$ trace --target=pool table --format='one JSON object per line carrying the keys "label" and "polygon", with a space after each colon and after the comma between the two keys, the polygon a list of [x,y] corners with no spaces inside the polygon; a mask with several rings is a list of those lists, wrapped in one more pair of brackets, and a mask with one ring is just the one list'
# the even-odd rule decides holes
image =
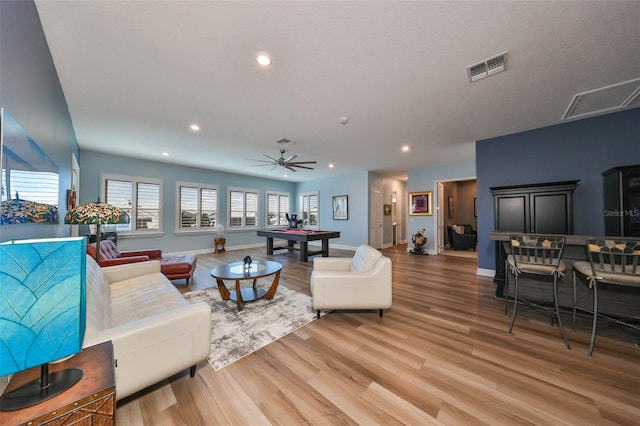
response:
{"label": "pool table", "polygon": [[[275,250],[287,249],[289,251],[300,250],[300,262],[307,262],[309,256],[320,254],[324,257],[328,257],[329,253],[329,238],[340,238],[340,231],[334,231],[312,230],[296,229],[275,229],[271,230],[258,230],[256,234],[267,238],[267,255],[273,255]],[[323,249],[315,251],[309,251],[307,242],[321,240]],[[287,240],[287,246],[274,247],[273,238]],[[295,241],[300,244],[300,248],[296,249],[294,245]]]}

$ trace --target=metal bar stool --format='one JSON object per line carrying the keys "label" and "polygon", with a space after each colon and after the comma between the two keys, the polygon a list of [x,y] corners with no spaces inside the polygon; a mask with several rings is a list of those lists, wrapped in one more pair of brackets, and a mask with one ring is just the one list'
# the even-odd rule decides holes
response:
{"label": "metal bar stool", "polygon": [[561,319],[558,305],[557,286],[559,277],[564,275],[565,265],[562,259],[565,243],[565,238],[560,236],[551,236],[524,234],[510,236],[510,243],[511,253],[506,258],[507,274],[507,282],[509,274],[513,274],[515,283],[513,310],[509,333],[512,331],[517,313],[517,306],[519,300],[535,306],[540,306],[532,301],[519,299],[519,277],[523,274],[535,276],[551,276],[553,280],[553,298],[555,317],[557,319],[559,328],[567,348],[571,350]]}
{"label": "metal bar stool", "polygon": [[[581,275],[593,293],[593,314],[591,338],[588,356],[592,356],[595,341],[598,316],[640,331],[640,327],[619,318],[615,318],[598,313],[598,286],[603,285],[620,286],[617,288],[640,288],[640,239],[619,238],[588,238],[586,242],[586,248],[589,261],[574,262],[573,267],[573,324],[574,330],[577,307],[576,300],[576,289],[577,275]],[[638,316],[629,318],[639,320]]]}

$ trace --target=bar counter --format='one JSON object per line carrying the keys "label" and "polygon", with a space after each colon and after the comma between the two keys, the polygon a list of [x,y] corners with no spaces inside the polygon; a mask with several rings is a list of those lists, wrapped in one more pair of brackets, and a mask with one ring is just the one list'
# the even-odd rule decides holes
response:
{"label": "bar counter", "polygon": [[[586,238],[616,238],[612,237],[584,236],[580,235],[560,235],[566,237],[564,254],[562,258],[566,266],[565,274],[558,282],[558,303],[563,311],[572,310],[573,303],[572,266],[574,261],[588,261],[586,246]],[[603,285],[598,287],[599,299],[599,312],[613,316],[639,316],[640,306],[640,288],[633,288],[617,286]],[[509,239],[510,235],[519,235],[519,233],[494,231],[490,233],[490,240],[496,241],[495,266],[496,274],[494,280],[496,284],[496,298],[512,298],[513,286],[513,277],[509,277],[509,288],[505,288],[505,259],[510,252]],[[547,283],[538,279],[532,279],[522,276],[520,280],[520,297],[531,300],[552,302],[552,279]],[[592,310],[592,293],[584,279],[578,274],[576,289],[577,307]]]}

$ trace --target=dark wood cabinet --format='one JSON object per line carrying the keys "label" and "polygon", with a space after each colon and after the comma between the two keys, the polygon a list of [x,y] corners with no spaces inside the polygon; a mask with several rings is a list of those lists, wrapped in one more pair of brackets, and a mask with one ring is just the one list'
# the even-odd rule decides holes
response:
{"label": "dark wood cabinet", "polygon": [[640,165],[629,166],[612,168],[602,173],[603,177],[604,210],[605,232],[606,236],[640,237]]}
{"label": "dark wood cabinet", "polygon": [[578,181],[568,181],[530,185],[525,185],[498,187],[491,188],[494,199],[495,230],[507,232],[549,234],[560,234],[564,235],[573,233],[573,193]]}
{"label": "dark wood cabinet", "polygon": [[[490,188],[494,199],[495,231],[519,233],[554,234],[567,235],[573,234],[573,193],[579,180],[525,185],[494,187]],[[496,273],[494,281],[497,283],[496,296],[502,299],[505,275],[505,268],[504,261],[506,257],[504,242],[497,241],[495,248],[495,265]]]}

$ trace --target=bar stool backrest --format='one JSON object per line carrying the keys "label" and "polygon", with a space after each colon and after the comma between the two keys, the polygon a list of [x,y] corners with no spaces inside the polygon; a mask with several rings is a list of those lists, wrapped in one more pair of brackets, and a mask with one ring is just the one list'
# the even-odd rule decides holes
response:
{"label": "bar stool backrest", "polygon": [[612,282],[617,284],[640,285],[640,239],[620,238],[589,238],[587,241],[587,250],[592,269],[593,277],[598,280],[604,282]]}
{"label": "bar stool backrest", "polygon": [[510,242],[514,267],[523,272],[530,268],[534,270],[526,272],[555,273],[560,266],[565,244],[565,238],[561,236],[547,236],[526,234],[522,235],[511,235]]}

